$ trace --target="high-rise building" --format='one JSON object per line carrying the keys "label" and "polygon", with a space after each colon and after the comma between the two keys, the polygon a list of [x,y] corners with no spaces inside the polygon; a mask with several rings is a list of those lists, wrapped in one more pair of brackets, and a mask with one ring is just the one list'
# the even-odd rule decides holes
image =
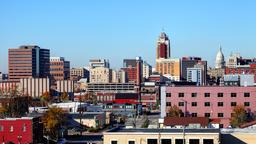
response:
{"label": "high-rise building", "polygon": [[92,59],[90,60],[89,61],[89,67],[93,69],[93,68],[100,67],[110,68],[109,60],[105,59]]}
{"label": "high-rise building", "polygon": [[123,70],[112,70],[112,83],[126,83],[127,81],[127,75],[125,71]]}
{"label": "high-rise building", "polygon": [[152,73],[152,66],[145,61],[143,63],[143,69],[142,67],[143,71],[143,77],[144,79],[148,79],[149,77]]}
{"label": "high-rise building", "polygon": [[56,81],[59,80],[66,80],[70,78],[70,62],[65,60],[64,57],[51,57],[50,60],[50,74],[52,79]]}
{"label": "high-rise building", "polygon": [[225,63],[224,54],[222,53],[222,49],[220,45],[220,48],[216,56],[215,67],[216,69],[220,69],[225,68]]}
{"label": "high-rise building", "polygon": [[198,86],[199,85],[202,85],[203,83],[203,78],[202,69],[200,68],[188,68],[187,71],[187,81],[192,82],[196,82]]}
{"label": "high-rise building", "polygon": [[124,59],[123,62],[123,68],[120,69],[124,70],[127,74],[128,82],[133,82],[139,85],[141,83],[142,79],[142,67],[143,59],[142,61],[141,57],[136,57],[136,59]]}
{"label": "high-rise building", "polygon": [[90,70],[90,83],[111,83],[112,79],[112,69],[107,68],[103,67],[97,67]]}
{"label": "high-rise building", "polygon": [[157,59],[156,64],[156,71],[160,74],[169,79],[175,81],[180,81],[180,73],[181,75],[180,68],[180,59]]}
{"label": "high-rise building", "polygon": [[156,57],[156,59],[158,59],[162,58],[166,59],[170,58],[170,41],[167,35],[163,32],[162,32],[159,37],[157,41]]}
{"label": "high-rise building", "polygon": [[10,80],[19,81],[20,78],[41,77],[39,78],[47,77],[49,76],[50,68],[50,50],[48,49],[43,49],[38,46],[34,45],[23,45],[25,46],[21,46],[18,48],[12,48],[8,50],[9,68],[9,78]]}
{"label": "high-rise building", "polygon": [[85,78],[89,79],[89,77],[90,73],[87,69],[80,67],[82,68],[71,68],[70,71],[70,78],[80,80],[78,79]]}

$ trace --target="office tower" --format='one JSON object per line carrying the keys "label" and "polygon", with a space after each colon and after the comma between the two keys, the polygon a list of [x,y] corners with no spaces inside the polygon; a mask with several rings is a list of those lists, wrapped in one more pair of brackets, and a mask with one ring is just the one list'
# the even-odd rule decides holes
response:
{"label": "office tower", "polygon": [[188,68],[187,71],[187,81],[192,82],[196,82],[197,84],[198,85],[202,85],[204,80],[203,77],[203,73],[201,68]]}
{"label": "office tower", "polygon": [[136,57],[136,59],[124,59],[123,62],[123,68],[120,69],[124,70],[127,74],[128,82],[132,82],[138,84],[142,81],[142,65],[143,59],[142,61],[141,57]]}
{"label": "office tower", "polygon": [[90,72],[86,69],[84,68],[71,68],[70,71],[70,78],[74,80],[74,79],[78,80],[82,78],[86,78],[89,79]]}
{"label": "office tower", "polygon": [[66,80],[70,78],[70,62],[65,60],[63,57],[51,57],[50,60],[50,71],[51,79],[56,81],[59,80]]}
{"label": "office tower", "polygon": [[156,71],[160,74],[169,79],[175,81],[180,81],[180,59],[157,59],[156,64]]}
{"label": "office tower", "polygon": [[101,67],[110,68],[110,65],[109,60],[105,59],[92,59],[90,60],[89,61],[89,65],[90,69],[96,68],[97,67]]}
{"label": "office tower", "polygon": [[21,78],[40,77],[40,78],[47,77],[49,76],[50,64],[49,59],[50,61],[50,50],[48,49],[43,49],[38,46],[34,45],[24,45],[17,48],[11,48],[8,50],[9,68],[9,80],[17,81]]}
{"label": "office tower", "polygon": [[148,79],[149,77],[152,73],[152,66],[145,61],[143,63],[143,69],[142,67],[143,71],[143,77],[144,79]]}
{"label": "office tower", "polygon": [[163,32],[162,32],[159,37],[157,41],[156,57],[156,59],[158,59],[162,58],[166,59],[170,58],[170,41],[167,35]]}
{"label": "office tower", "polygon": [[103,67],[97,67],[90,70],[90,83],[111,83],[112,79],[112,69],[107,68]]}
{"label": "office tower", "polygon": [[113,70],[112,73],[112,83],[126,83],[127,81],[127,75],[125,71],[123,70]]}

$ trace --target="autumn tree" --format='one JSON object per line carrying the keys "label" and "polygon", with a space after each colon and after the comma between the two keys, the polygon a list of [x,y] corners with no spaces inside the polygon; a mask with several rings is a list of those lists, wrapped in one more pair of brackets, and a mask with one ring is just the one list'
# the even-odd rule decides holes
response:
{"label": "autumn tree", "polygon": [[181,111],[178,106],[174,105],[175,106],[171,106],[169,109],[168,113],[168,117],[180,117],[182,113],[182,109]]}
{"label": "autumn tree", "polygon": [[67,92],[63,92],[60,97],[60,100],[63,101],[68,101],[69,99],[68,93]]}
{"label": "autumn tree", "polygon": [[40,101],[44,102],[42,104],[43,106],[47,105],[48,102],[50,102],[51,98],[50,92],[44,92],[40,98]]}
{"label": "autumn tree", "polygon": [[5,116],[6,112],[7,114],[7,109],[4,107],[0,107],[0,118]]}
{"label": "autumn tree", "polygon": [[247,122],[247,114],[245,109],[244,106],[240,105],[236,106],[233,108],[233,110],[232,115],[230,123],[233,127],[237,127],[242,124],[246,122]]}
{"label": "autumn tree", "polygon": [[57,139],[58,137],[58,131],[64,123],[65,121],[65,115],[64,111],[60,108],[55,107],[51,107],[43,116],[42,120],[44,127],[45,131],[44,131],[46,135],[50,137],[52,139]]}

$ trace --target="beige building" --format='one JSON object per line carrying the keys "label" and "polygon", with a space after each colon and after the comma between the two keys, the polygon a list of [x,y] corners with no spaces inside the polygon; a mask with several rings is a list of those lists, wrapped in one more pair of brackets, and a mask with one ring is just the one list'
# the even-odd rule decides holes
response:
{"label": "beige building", "polygon": [[160,74],[172,80],[178,81],[180,80],[181,74],[180,59],[176,58],[178,59],[157,59],[156,62],[156,71]]}
{"label": "beige building", "polygon": [[103,67],[97,67],[90,70],[90,83],[111,83],[112,79],[112,69],[107,68]]}
{"label": "beige building", "polygon": [[124,129],[118,128],[120,129],[114,129],[107,132],[103,133],[104,137],[104,144],[182,144],[184,138],[186,142],[186,144],[219,144],[220,142],[220,133],[219,129],[185,129],[185,131],[182,129]]}
{"label": "beige building", "polygon": [[36,98],[35,97],[39,98],[38,97],[42,96],[42,94],[46,92],[50,92],[50,82],[49,78],[24,78],[20,79],[20,82],[19,89],[22,94]]}
{"label": "beige building", "polygon": [[112,70],[112,83],[126,83],[127,81],[127,73],[123,70]]}
{"label": "beige building", "polygon": [[69,93],[73,93],[74,91],[74,81],[70,80],[60,80],[55,83],[57,83],[57,87],[56,91],[60,93],[66,92]]}

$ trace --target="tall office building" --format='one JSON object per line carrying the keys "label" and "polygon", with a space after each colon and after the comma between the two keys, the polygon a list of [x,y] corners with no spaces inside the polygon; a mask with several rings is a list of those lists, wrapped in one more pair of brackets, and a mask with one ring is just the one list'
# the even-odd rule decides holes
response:
{"label": "tall office building", "polygon": [[98,68],[94,68],[90,70],[90,83],[111,83],[112,79],[112,69],[107,68],[103,67],[96,67]]}
{"label": "tall office building", "polygon": [[43,49],[38,46],[34,45],[23,45],[25,46],[21,46],[18,48],[10,48],[8,51],[8,58],[9,68],[8,66],[9,72],[9,80],[18,81],[22,78],[41,77],[39,78],[47,77],[49,76],[50,64],[50,50],[48,49]]}
{"label": "tall office building", "polygon": [[105,59],[93,59],[89,60],[89,67],[92,69],[97,67],[101,67],[110,68],[110,65],[109,60]]}
{"label": "tall office building", "polygon": [[127,73],[128,82],[133,82],[137,84],[140,84],[142,80],[142,65],[143,59],[142,61],[141,57],[136,57],[136,59],[124,59],[123,62],[123,68],[120,68]]}
{"label": "tall office building", "polygon": [[169,79],[175,81],[180,81],[180,68],[181,70],[180,65],[180,59],[157,59],[156,64],[156,71],[160,74]]}
{"label": "tall office building", "polygon": [[198,86],[199,85],[202,85],[204,82],[202,69],[200,68],[188,68],[187,71],[187,81],[192,82],[196,82]]}
{"label": "tall office building", "polygon": [[63,57],[51,57],[50,60],[50,71],[51,79],[56,81],[59,80],[66,80],[70,78],[70,62],[65,60]]}
{"label": "tall office building", "polygon": [[145,61],[143,63],[143,77],[144,79],[148,79],[151,74],[152,76],[152,66]]}
{"label": "tall office building", "polygon": [[170,41],[167,35],[163,32],[162,32],[159,37],[157,41],[156,57],[156,59],[158,59],[162,58],[166,59],[170,58]]}

